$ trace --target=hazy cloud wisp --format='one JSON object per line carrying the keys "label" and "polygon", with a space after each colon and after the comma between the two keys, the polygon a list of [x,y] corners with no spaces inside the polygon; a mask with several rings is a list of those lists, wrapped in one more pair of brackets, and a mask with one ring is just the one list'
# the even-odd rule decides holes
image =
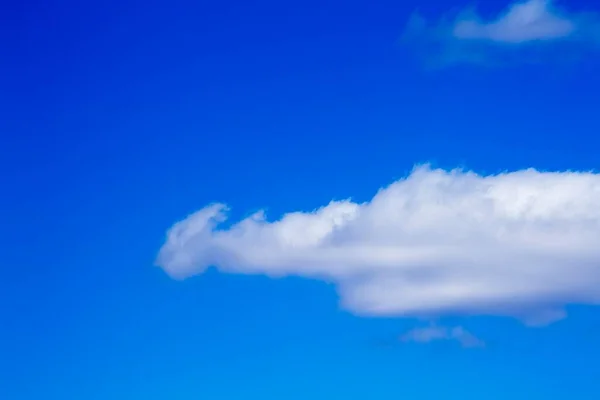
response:
{"label": "hazy cloud wisp", "polygon": [[577,43],[600,48],[600,15],[590,12],[584,13],[569,12],[556,6],[552,0],[528,0],[514,2],[502,13],[494,18],[484,18],[474,9],[463,10],[452,19],[445,19],[435,22],[428,21],[418,13],[414,14],[408,24],[404,35],[405,43],[427,48],[447,62],[485,62],[488,58],[509,52],[529,48],[534,44],[567,43]]}
{"label": "hazy cloud wisp", "polygon": [[459,343],[462,347],[469,348],[484,347],[485,343],[481,340],[460,326],[451,328],[439,326],[428,326],[430,327],[416,328],[411,330],[403,334],[399,339],[403,342],[428,343],[439,341],[454,341]]}

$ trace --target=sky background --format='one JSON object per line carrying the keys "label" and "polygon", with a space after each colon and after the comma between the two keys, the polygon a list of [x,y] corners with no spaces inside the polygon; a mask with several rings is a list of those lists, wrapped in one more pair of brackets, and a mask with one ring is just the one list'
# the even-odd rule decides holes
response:
{"label": "sky background", "polygon": [[[600,314],[592,307],[569,308],[569,317],[544,328],[530,328],[513,319],[493,317],[441,320],[445,324],[459,324],[487,343],[484,348],[463,348],[453,341],[403,343],[396,337],[424,322],[397,318],[359,318],[340,308],[334,286],[304,279],[230,275],[213,272],[183,281],[173,280],[153,264],[170,225],[214,200],[228,203],[237,219],[264,207],[273,218],[290,210],[311,210],[333,199],[369,200],[379,188],[407,174],[417,162],[447,168],[464,167],[486,174],[533,167],[543,170],[591,170],[599,167],[600,51],[577,47],[529,62],[436,64],[435,69],[400,39],[414,10],[430,21],[473,4],[465,1],[333,1],[184,2],[173,1],[17,2],[4,4],[0,26],[0,225],[0,398],[9,400],[48,399],[413,399],[595,399],[600,397]],[[573,0],[557,3],[569,10],[600,12],[595,1]],[[491,18],[510,4],[504,1],[478,2],[480,14]]]}

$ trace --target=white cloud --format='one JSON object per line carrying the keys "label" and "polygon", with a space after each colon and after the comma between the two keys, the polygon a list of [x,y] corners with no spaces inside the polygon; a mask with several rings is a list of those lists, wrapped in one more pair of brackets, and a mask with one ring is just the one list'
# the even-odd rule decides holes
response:
{"label": "white cloud", "polygon": [[436,341],[457,341],[461,346],[467,348],[482,347],[486,346],[484,342],[460,326],[451,328],[438,326],[430,326],[428,327],[412,329],[401,336],[400,340],[404,342],[429,343]]}
{"label": "white cloud", "polygon": [[453,19],[446,19],[431,23],[418,14],[413,15],[406,29],[404,37],[406,43],[428,48],[430,52],[447,62],[465,61],[484,62],[500,56],[497,52],[504,52],[530,48],[532,44],[566,43],[592,45],[596,47],[600,44],[600,18],[597,13],[569,12],[560,8],[551,0],[525,0],[510,4],[505,11],[493,18],[484,18],[474,9],[463,10]]}
{"label": "white cloud", "polygon": [[564,306],[572,303],[595,304],[600,303],[600,174],[579,172],[539,172],[532,169],[487,176],[459,170],[446,171],[426,167],[417,167],[409,176],[382,189],[368,202],[334,201],[317,210],[309,212],[291,212],[270,223],[261,211],[224,229],[218,225],[226,219],[226,207],[218,203],[204,208],[171,227],[156,263],[173,277],[180,278],[202,273],[210,265],[229,273],[262,274],[274,277],[292,275],[336,283],[344,307],[359,315],[414,316],[421,317],[452,315],[503,315],[534,319],[539,323],[559,318]]}
{"label": "white cloud", "polygon": [[530,0],[526,2],[518,2],[511,5],[507,12],[494,21],[486,22],[476,15],[460,18],[455,22],[452,32],[453,36],[458,39],[477,39],[508,43],[520,43],[539,40],[554,40],[568,37],[574,34],[578,28],[577,18],[563,14],[553,8],[550,0]]}

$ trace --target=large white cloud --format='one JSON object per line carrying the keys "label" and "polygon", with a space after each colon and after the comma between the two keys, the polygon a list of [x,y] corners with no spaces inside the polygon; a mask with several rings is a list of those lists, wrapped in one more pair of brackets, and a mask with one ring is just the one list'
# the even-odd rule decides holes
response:
{"label": "large white cloud", "polygon": [[314,211],[289,213],[270,223],[262,211],[225,228],[219,226],[226,219],[227,209],[223,204],[210,205],[171,227],[156,262],[172,277],[182,278],[201,273],[210,265],[230,273],[282,276],[291,275],[330,281],[336,284],[344,307],[359,315],[414,316],[437,316],[461,314],[503,315],[548,320],[559,317],[564,306],[570,304],[595,304],[600,302],[600,174],[589,172],[539,172],[532,169],[487,176],[460,170],[446,171],[423,166],[416,168],[409,176],[379,190],[369,202],[334,201]]}

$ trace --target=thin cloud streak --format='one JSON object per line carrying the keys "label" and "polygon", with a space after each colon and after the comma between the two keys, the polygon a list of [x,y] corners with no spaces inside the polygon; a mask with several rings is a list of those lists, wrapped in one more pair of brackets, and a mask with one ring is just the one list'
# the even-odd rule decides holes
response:
{"label": "thin cloud streak", "polygon": [[426,343],[441,341],[451,341],[458,342],[463,348],[477,348],[484,347],[486,343],[462,327],[459,326],[450,328],[439,326],[428,326],[430,327],[416,328],[411,330],[403,334],[399,339],[403,342]]}

